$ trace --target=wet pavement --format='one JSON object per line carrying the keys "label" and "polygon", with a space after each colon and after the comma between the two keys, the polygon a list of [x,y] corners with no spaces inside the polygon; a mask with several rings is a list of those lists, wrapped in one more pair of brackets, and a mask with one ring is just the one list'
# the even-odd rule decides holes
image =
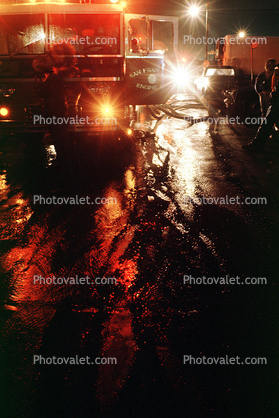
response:
{"label": "wet pavement", "polygon": [[[75,143],[72,171],[61,172],[52,163],[54,149],[49,139],[45,141],[49,156],[49,168],[43,168],[40,151],[20,138],[13,137],[2,141],[0,161],[1,177],[1,270],[0,293],[2,412],[2,417],[146,417],[197,417],[202,416],[251,417],[277,416],[278,382],[276,374],[278,351],[277,295],[278,269],[279,146],[275,139],[270,140],[263,154],[247,154],[240,147],[253,137],[255,130],[242,125],[226,125],[212,126],[206,121],[190,125],[188,121],[166,117],[155,122],[142,113],[139,128],[155,126],[157,136],[134,141],[107,139]],[[184,355],[196,357],[265,357],[266,365],[204,365],[184,364]],[[117,364],[96,365],[34,364],[34,356],[51,357],[95,357],[116,358]],[[237,286],[232,284],[197,285],[185,283],[184,276],[201,277],[267,278],[267,284]],[[115,278],[117,283],[103,284],[43,284],[33,280],[39,276],[44,278],[65,277]],[[190,94],[174,97],[176,109],[195,118],[208,115],[207,110]],[[43,198],[89,197],[90,204],[39,204],[35,196]],[[243,201],[247,198],[266,198],[267,204],[248,204]],[[242,204],[225,204],[221,199],[238,198]],[[97,204],[95,199],[104,198],[104,204]]]}

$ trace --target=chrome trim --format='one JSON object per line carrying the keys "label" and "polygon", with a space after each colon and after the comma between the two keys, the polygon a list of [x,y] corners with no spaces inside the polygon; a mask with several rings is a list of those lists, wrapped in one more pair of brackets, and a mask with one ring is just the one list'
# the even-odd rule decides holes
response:
{"label": "chrome trim", "polygon": [[[66,57],[86,58],[88,57],[103,58],[107,58],[105,57],[112,58],[125,58],[124,55],[118,54],[101,54],[97,55],[93,54],[77,54],[75,55],[63,55]],[[34,59],[45,55],[46,53],[45,51],[44,53],[32,54],[17,54],[11,57],[9,54],[4,54],[0,55],[0,60],[3,59],[24,59],[22,58],[30,59]]]}
{"label": "chrome trim", "polygon": [[[72,81],[120,81],[124,81],[124,77],[80,77],[72,78],[71,77],[63,79],[67,81],[67,82]],[[34,83],[38,82],[38,80],[34,78],[15,78],[11,79],[5,78],[0,78],[0,84],[9,83],[16,83],[20,82],[22,83],[27,82]]]}
{"label": "chrome trim", "polygon": [[21,59],[25,58],[30,59],[34,59],[45,55],[45,52],[41,53],[35,54],[17,54],[11,57],[9,54],[4,54],[0,55],[0,60],[5,59]]}
{"label": "chrome trim", "polygon": [[82,77],[78,78],[66,78],[64,79],[68,82],[71,81],[75,82],[73,81],[124,81],[124,78],[122,77]]}
{"label": "chrome trim", "polygon": [[62,13],[83,14],[85,13],[98,14],[102,13],[107,14],[123,13],[123,6],[116,4],[102,4],[80,3],[54,3],[50,1],[45,2],[13,4],[0,4],[0,11],[2,15],[7,14],[15,14],[49,13]]}
{"label": "chrome trim", "polygon": [[73,57],[82,58],[92,57],[99,58],[104,58],[108,57],[113,58],[124,58],[124,56],[120,54],[102,54],[98,55],[92,54],[84,54],[76,55],[78,54],[72,56],[75,56]]}
{"label": "chrome trim", "polygon": [[36,82],[38,81],[34,78],[36,77],[31,77],[33,78],[0,78],[0,84],[9,83],[28,82]]}
{"label": "chrome trim", "polygon": [[140,58],[141,59],[162,59],[167,56],[164,54],[157,53],[157,54],[151,52],[147,55],[141,55],[133,54],[133,56],[131,52],[131,55],[129,54],[126,55],[126,59],[132,59],[130,58],[136,59]]}

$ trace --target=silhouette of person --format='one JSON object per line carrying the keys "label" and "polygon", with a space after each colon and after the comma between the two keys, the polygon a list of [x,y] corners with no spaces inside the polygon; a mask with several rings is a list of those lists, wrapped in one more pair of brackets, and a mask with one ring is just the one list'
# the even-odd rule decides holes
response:
{"label": "silhouette of person", "polygon": [[262,118],[264,118],[266,115],[269,104],[270,94],[272,90],[271,84],[275,66],[276,64],[276,60],[274,59],[270,59],[266,61],[265,66],[265,71],[262,72],[257,76],[255,84],[255,89],[259,96],[260,101]]}
{"label": "silhouette of person", "polygon": [[263,119],[254,139],[248,144],[241,147],[248,151],[262,151],[264,148],[267,140],[273,131],[274,125],[279,119],[279,82],[278,84],[279,76],[279,66],[276,66],[274,70],[274,74],[272,78],[273,92],[271,93],[270,104],[267,111],[266,115]]}
{"label": "silhouette of person", "polygon": [[52,119],[52,123],[48,124],[48,129],[53,140],[57,154],[57,163],[69,163],[67,126],[66,117],[68,109],[68,103],[69,97],[65,85],[65,78],[73,76],[79,71],[75,66],[75,49],[72,45],[65,43],[54,44],[46,57],[43,57],[34,61],[33,66],[42,80],[39,90],[39,94],[43,101],[45,116],[48,120]]}

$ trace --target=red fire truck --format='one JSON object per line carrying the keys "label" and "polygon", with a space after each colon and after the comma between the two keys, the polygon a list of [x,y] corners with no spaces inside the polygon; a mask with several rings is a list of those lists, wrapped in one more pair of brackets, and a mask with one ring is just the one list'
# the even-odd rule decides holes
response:
{"label": "red fire truck", "polygon": [[177,43],[178,23],[176,17],[156,16],[145,16],[125,13],[122,5],[116,4],[117,0],[113,0],[109,4],[67,3],[62,0],[39,2],[32,0],[28,3],[9,3],[0,4],[0,134],[20,133],[37,133],[41,135],[48,131],[48,123],[44,118],[44,106],[37,93],[38,80],[33,61],[47,57],[53,44],[66,43],[73,45],[75,49],[75,65],[78,70],[74,76],[64,78],[63,81],[69,97],[73,98],[70,113],[72,123],[68,123],[67,130],[74,132],[86,132],[94,135],[109,132],[122,133],[131,133],[132,122],[137,105],[148,105],[165,103],[171,95],[173,86],[169,77],[170,65],[174,57],[174,53]]}

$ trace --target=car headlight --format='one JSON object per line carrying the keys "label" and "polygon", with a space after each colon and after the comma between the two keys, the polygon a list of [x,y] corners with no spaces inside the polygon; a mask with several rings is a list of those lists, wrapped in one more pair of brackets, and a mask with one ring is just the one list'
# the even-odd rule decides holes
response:
{"label": "car headlight", "polygon": [[184,86],[188,84],[190,80],[190,78],[188,70],[184,68],[179,68],[173,72],[171,76],[172,80],[176,85],[180,86]]}
{"label": "car headlight", "polygon": [[202,87],[206,87],[205,88],[209,86],[210,82],[209,84],[209,79],[208,78],[204,78],[201,82]]}
{"label": "car headlight", "polygon": [[4,116],[3,117],[7,116],[9,112],[7,108],[3,107],[1,108],[0,109],[0,116]]}

